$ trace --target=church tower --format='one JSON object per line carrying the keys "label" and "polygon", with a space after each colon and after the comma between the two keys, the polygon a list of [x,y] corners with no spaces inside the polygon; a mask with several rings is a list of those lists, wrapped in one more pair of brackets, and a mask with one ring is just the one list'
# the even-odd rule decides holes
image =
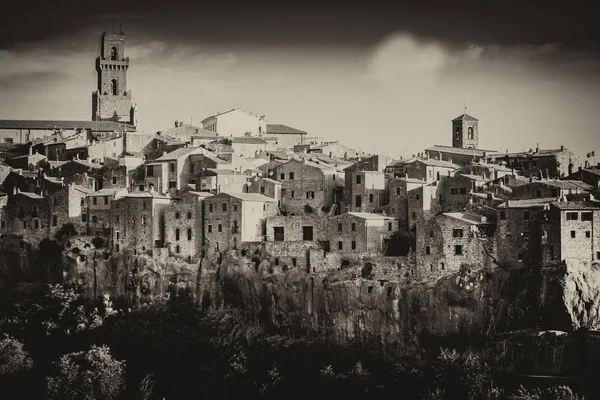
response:
{"label": "church tower", "polygon": [[452,147],[478,149],[479,144],[478,137],[478,120],[475,118],[465,113],[458,117],[452,120]]}
{"label": "church tower", "polygon": [[131,91],[127,91],[127,71],[129,67],[129,58],[124,55],[125,40],[124,33],[121,29],[117,30],[113,28],[110,32],[106,31],[102,33],[100,55],[96,60],[97,82],[97,91],[93,92],[92,99],[92,121],[103,121],[107,120],[124,123],[135,126],[137,122],[137,109],[132,101]]}

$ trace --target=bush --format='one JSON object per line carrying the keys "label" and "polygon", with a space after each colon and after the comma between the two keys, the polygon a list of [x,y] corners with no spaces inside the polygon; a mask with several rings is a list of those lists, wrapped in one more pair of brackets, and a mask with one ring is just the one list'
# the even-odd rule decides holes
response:
{"label": "bush", "polygon": [[0,375],[5,375],[29,370],[33,367],[33,362],[28,353],[24,349],[22,343],[15,339],[7,335],[6,334],[4,339],[0,341]]}
{"label": "bush", "polygon": [[585,398],[573,392],[572,389],[566,386],[556,386],[543,389],[537,388],[531,391],[526,390],[522,385],[517,392],[509,397],[509,400],[585,400]]}
{"label": "bush", "polygon": [[104,247],[105,243],[105,240],[102,238],[97,236],[92,239],[92,243],[96,249],[100,249]]}
{"label": "bush", "polygon": [[100,347],[93,345],[89,350],[71,353],[62,356],[56,365],[58,370],[56,376],[47,378],[47,398],[51,400],[68,398],[89,400],[96,399],[102,399],[109,400],[114,399],[121,393],[125,386],[125,362],[116,360],[112,356],[108,347],[104,345]]}

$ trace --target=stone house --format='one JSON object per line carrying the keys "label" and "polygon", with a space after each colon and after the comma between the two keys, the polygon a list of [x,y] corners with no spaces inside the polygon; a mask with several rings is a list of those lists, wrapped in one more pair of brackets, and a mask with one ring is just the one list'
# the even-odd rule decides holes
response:
{"label": "stone house", "polygon": [[439,193],[440,195],[439,202],[442,208],[443,212],[455,212],[463,211],[471,199],[471,193],[483,193],[488,180],[482,176],[463,173],[464,174],[453,175],[441,180]]}
{"label": "stone house", "polygon": [[384,207],[385,213],[398,218],[401,229],[407,229],[409,217],[409,207],[408,196],[411,191],[421,188],[426,184],[423,180],[405,177],[391,180],[389,183],[389,205]]}
{"label": "stone house", "polygon": [[172,202],[171,198],[152,191],[129,193],[110,202],[111,208],[111,220],[113,249],[117,252],[125,249],[130,250],[135,254],[142,253],[157,257],[165,247],[165,236],[164,211]]}
{"label": "stone house", "polygon": [[204,248],[204,239],[203,235],[204,229],[204,207],[203,203],[204,199],[212,195],[206,193],[189,191],[182,195],[180,199],[164,209],[164,226],[165,246],[168,250],[170,256],[178,257],[185,260],[190,263],[196,262],[202,257]]}
{"label": "stone house", "polygon": [[431,183],[435,181],[440,181],[442,176],[449,176],[451,172],[459,168],[459,166],[449,161],[438,160],[431,158],[415,158],[414,160],[408,161],[404,164],[404,173],[410,178],[419,179],[424,181],[427,183]]}
{"label": "stone house", "polygon": [[542,250],[548,239],[548,229],[543,227],[548,217],[549,203],[556,200],[555,198],[535,198],[528,199],[509,200],[499,205],[497,211],[496,251],[498,262],[508,268],[519,268],[526,266],[538,265],[542,260]]}
{"label": "stone house", "polygon": [[383,255],[387,244],[394,233],[399,230],[398,219],[380,214],[368,213],[348,212],[328,219],[327,234],[329,242],[329,248],[331,252],[355,254]]}
{"label": "stone house", "polygon": [[495,150],[488,150],[468,148],[456,147],[441,145],[435,145],[425,150],[425,153],[432,159],[436,159],[450,162],[462,166],[467,166],[475,162],[482,160],[486,161],[489,157],[489,155],[497,153]]}
{"label": "stone house", "polygon": [[600,201],[593,200],[589,201],[552,201],[548,211],[547,226],[548,232],[547,245],[544,249],[543,258],[545,264],[556,264],[567,259],[575,259],[586,262],[600,260],[600,218]]}
{"label": "stone house", "polygon": [[[224,160],[213,154],[209,154],[208,151],[206,153],[194,154],[190,155],[190,174],[195,178],[199,173],[208,168],[213,169],[230,170],[234,170],[235,166],[229,161]],[[195,184],[195,181],[191,182]]]}
{"label": "stone house", "polygon": [[468,212],[454,212],[442,214],[417,226],[416,255],[416,263],[419,267],[418,272],[420,276],[442,275],[458,271],[464,265],[482,265],[488,253],[493,254],[493,247],[490,243],[490,238],[494,235],[495,224],[488,222],[486,217]]}
{"label": "stone house", "polygon": [[51,215],[50,206],[47,199],[38,194],[30,192],[23,192],[16,188],[14,194],[8,197],[6,208],[6,213],[9,232],[15,235],[21,236],[24,241],[34,246],[38,246],[39,242],[45,238],[50,237],[50,229]]}
{"label": "stone house", "polygon": [[267,151],[267,141],[260,137],[232,137],[228,139],[228,143],[234,150],[236,155],[240,157],[254,157],[262,152]]}
{"label": "stone house", "polygon": [[328,212],[333,203],[334,197],[334,189],[344,183],[338,178],[337,171],[333,168],[317,164],[304,159],[302,160],[292,159],[272,169],[274,178],[282,183],[281,203],[282,211],[286,212],[290,215],[302,215],[306,213],[311,213],[322,214]]}
{"label": "stone house", "polygon": [[514,168],[522,175],[526,177],[531,177],[542,176],[548,179],[561,179],[575,172],[580,163],[578,156],[563,146],[558,149],[540,149],[538,145],[535,150],[531,149],[527,152],[523,152],[500,154],[493,154],[488,157],[488,162],[497,163],[503,163],[509,168]]}
{"label": "stone house", "polygon": [[305,143],[305,139],[308,133],[282,124],[267,124],[265,138],[267,139],[271,139],[275,138],[277,143],[277,148],[282,149],[292,149],[296,145],[301,145]]}
{"label": "stone house", "polygon": [[177,149],[158,158],[151,162],[146,164],[146,180],[148,184],[152,184],[156,191],[160,193],[168,193],[172,196],[176,195],[178,190],[189,184],[193,179],[190,156],[194,154],[199,154],[205,152],[205,149],[198,147],[183,147]]}
{"label": "stone house", "polygon": [[42,154],[39,154],[37,150],[33,151],[33,147],[30,145],[28,154],[17,156],[6,160],[6,164],[16,169],[31,170],[37,169],[40,164],[41,163],[46,160],[46,156]]}
{"label": "stone house", "polygon": [[86,224],[88,234],[103,236],[110,236],[111,232],[111,202],[127,194],[127,189],[113,188],[106,188],[92,193],[83,201],[81,217],[82,222]]}
{"label": "stone house", "polygon": [[217,112],[217,114],[208,117],[201,121],[204,130],[214,132],[221,136],[242,136],[247,133],[252,136],[263,136],[267,130],[266,119],[264,115],[260,116],[251,113],[247,113],[240,108],[236,108],[223,112]]}
{"label": "stone house", "polygon": [[544,179],[537,181],[531,181],[530,183],[517,187],[512,190],[512,199],[548,198],[553,197],[556,198],[573,195],[588,194],[595,188],[581,181],[569,180]]}
{"label": "stone house", "polygon": [[281,201],[282,183],[278,181],[272,179],[266,178],[253,178],[250,182],[249,193],[259,193],[272,198],[276,200],[279,208],[281,205]]}
{"label": "stone house", "polygon": [[46,197],[50,207],[50,233],[52,238],[62,226],[67,223],[72,223],[75,227],[78,233],[83,234],[87,233],[87,222],[82,220],[82,209],[86,199],[93,191],[87,187],[73,183],[66,185],[62,181],[60,185],[56,185],[52,184],[53,188],[48,188]]}
{"label": "stone house", "polygon": [[389,203],[389,194],[387,190],[387,186],[388,180],[384,173],[379,171],[353,170],[345,169],[345,189],[346,197],[344,206],[346,211],[357,212],[367,212],[374,213],[381,212],[383,206]]}
{"label": "stone house", "polygon": [[265,246],[266,251],[270,256],[271,261],[275,266],[286,265],[296,267],[310,268],[309,248],[323,248],[328,246],[329,242],[327,235],[327,219],[314,215],[302,215],[300,216],[273,216],[266,219],[266,228],[267,236]]}
{"label": "stone house", "polygon": [[589,167],[583,169],[581,168],[577,171],[565,178],[567,180],[576,180],[581,181],[597,189],[600,188],[600,162],[597,166]]}
{"label": "stone house", "polygon": [[237,248],[244,242],[264,242],[266,235],[266,218],[277,215],[278,211],[275,199],[257,193],[235,193],[231,192],[218,194],[204,198],[204,235],[206,242],[207,254],[211,255]]}
{"label": "stone house", "polygon": [[218,169],[206,168],[197,173],[195,180],[196,184],[195,186],[197,191],[210,192],[210,193],[233,192],[248,192],[248,182],[250,177],[247,174],[228,169]]}

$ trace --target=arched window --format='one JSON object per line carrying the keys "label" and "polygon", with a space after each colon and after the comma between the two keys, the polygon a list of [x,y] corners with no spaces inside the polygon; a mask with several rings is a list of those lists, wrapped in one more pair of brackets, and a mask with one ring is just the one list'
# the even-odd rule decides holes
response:
{"label": "arched window", "polygon": [[111,82],[111,91],[112,95],[117,95],[118,93],[118,89],[117,80],[115,79],[114,78]]}
{"label": "arched window", "polygon": [[473,139],[473,129],[474,128],[470,127],[468,129],[468,139]]}
{"label": "arched window", "polygon": [[111,60],[117,60],[117,49],[116,47],[112,47],[111,50]]}

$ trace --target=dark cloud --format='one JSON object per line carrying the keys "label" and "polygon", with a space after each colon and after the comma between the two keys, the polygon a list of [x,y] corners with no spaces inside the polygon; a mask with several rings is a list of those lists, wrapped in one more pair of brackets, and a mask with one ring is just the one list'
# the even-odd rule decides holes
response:
{"label": "dark cloud", "polygon": [[31,7],[30,3],[18,2],[9,12],[0,29],[0,48],[11,48],[21,42],[47,40],[68,35],[100,25],[109,28],[113,20],[124,22],[125,28],[158,40],[163,39],[184,42],[197,42],[217,45],[328,46],[370,46],[387,34],[399,30],[406,30],[425,38],[444,41],[451,45],[472,41],[487,44],[504,44],[527,43],[533,44],[560,43],[569,48],[599,50],[599,28],[590,4],[577,1],[557,3],[536,1],[525,4],[497,1],[493,2],[456,0],[451,2],[415,1],[394,2],[377,0],[363,1],[255,1],[251,0],[198,2],[139,0],[116,2],[80,2],[56,0]]}
{"label": "dark cloud", "polygon": [[14,73],[9,75],[0,75],[0,92],[12,90],[27,90],[31,88],[38,88],[42,85],[64,81],[70,77],[67,74],[59,71],[41,71],[37,72]]}

